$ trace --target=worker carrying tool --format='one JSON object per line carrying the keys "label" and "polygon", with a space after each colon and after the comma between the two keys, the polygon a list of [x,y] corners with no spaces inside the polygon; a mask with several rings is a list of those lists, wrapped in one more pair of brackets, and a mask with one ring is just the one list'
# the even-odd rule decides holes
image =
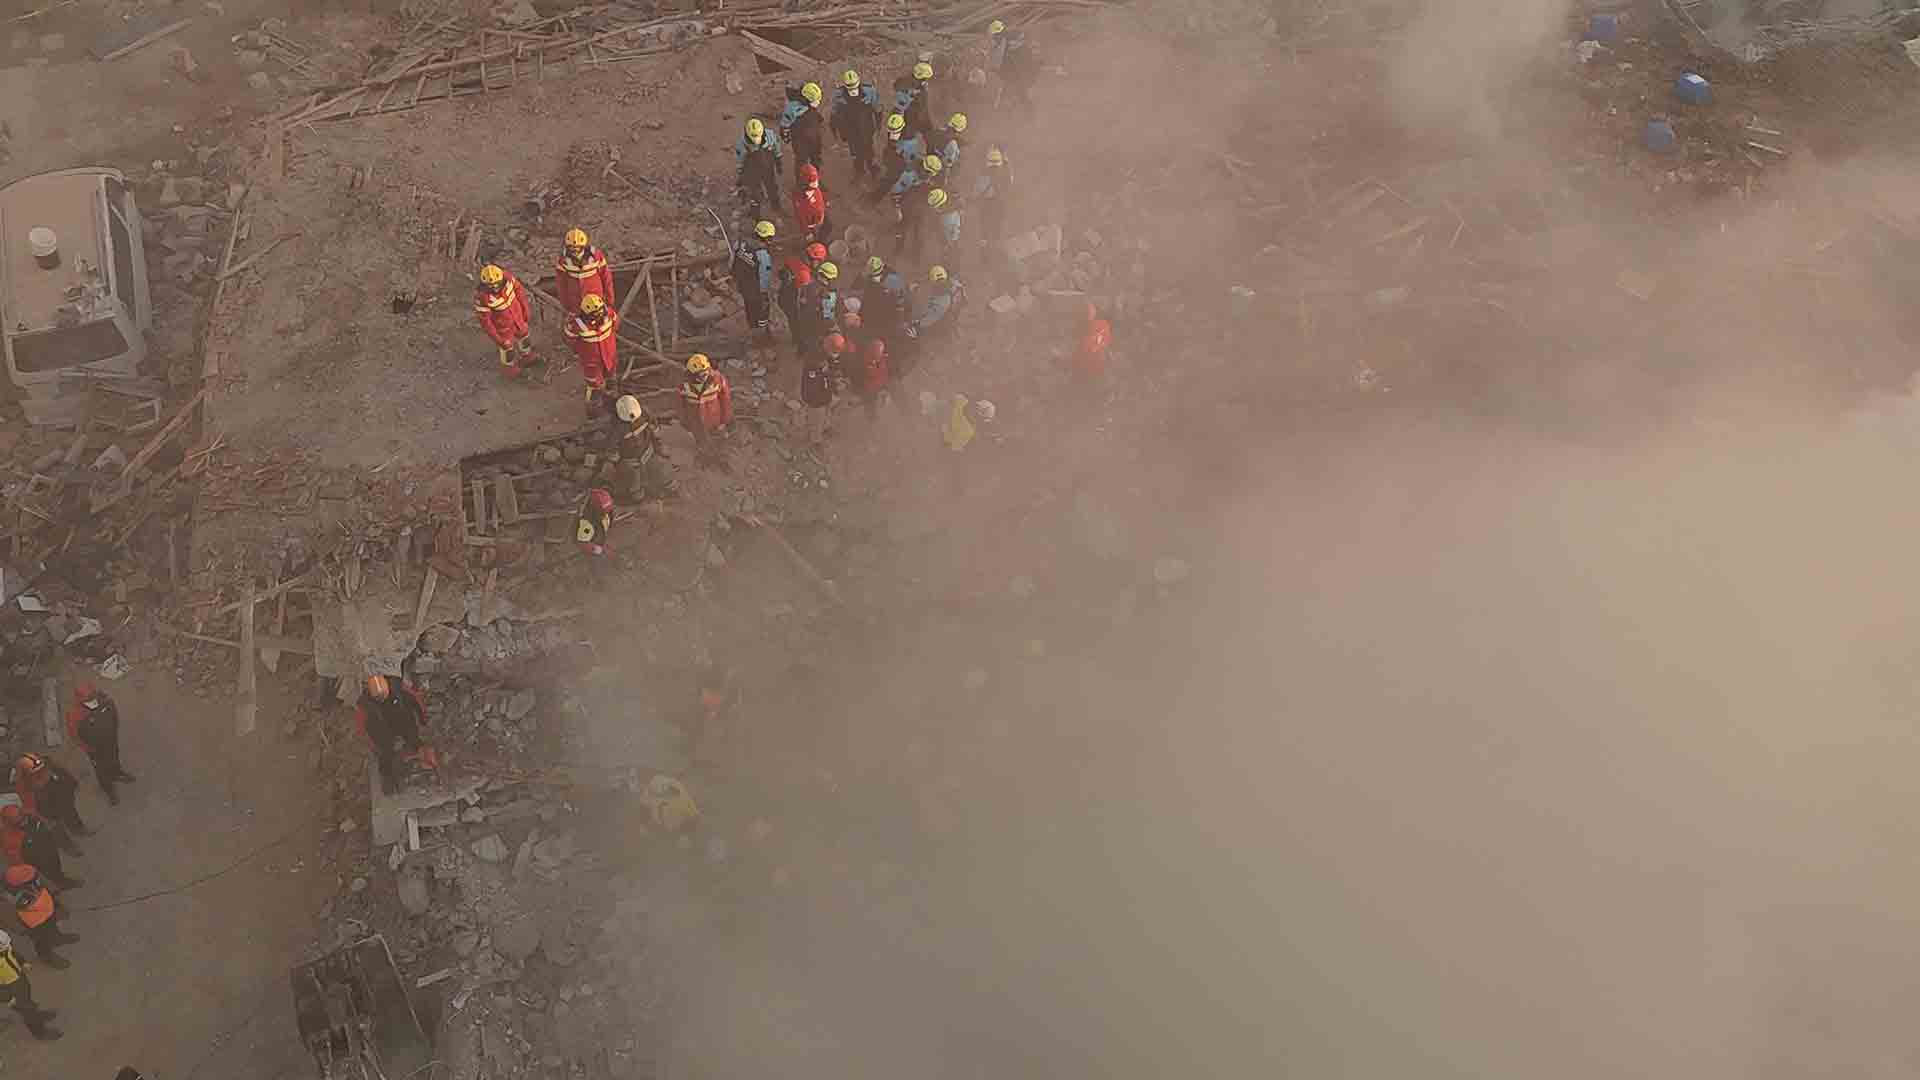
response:
{"label": "worker carrying tool", "polygon": [[576,515],[575,538],[582,553],[590,557],[600,557],[605,555],[610,545],[610,535],[614,505],[611,493],[603,488],[593,488],[586,494]]}
{"label": "worker carrying tool", "polygon": [[954,184],[955,170],[959,167],[969,121],[965,114],[955,112],[949,119],[942,135],[936,139],[937,151],[943,162],[947,185]]}
{"label": "worker carrying tool", "polygon": [[47,1023],[56,1017],[57,1010],[42,1008],[34,997],[32,984],[27,974],[28,966],[15,952],[11,936],[0,931],[0,1001],[9,1005],[21,1018],[23,1024],[34,1038],[44,1041],[55,1041],[62,1037],[62,1032]]}
{"label": "worker carrying tool", "polygon": [[380,675],[367,677],[356,710],[356,729],[369,740],[375,759],[383,793],[389,795],[397,793],[401,786],[400,763],[403,756],[429,769],[438,769],[437,752],[423,740],[427,717],[423,694],[410,683]]}
{"label": "worker carrying tool", "polygon": [[8,867],[0,878],[6,892],[11,898],[16,915],[26,935],[34,944],[37,958],[58,970],[65,970],[71,964],[57,953],[57,946],[77,942],[80,937],[63,932],[59,926],[59,912],[55,894],[47,881],[34,866],[26,863]]}
{"label": "worker carrying tool", "polygon": [[1011,29],[1001,20],[995,19],[989,24],[988,67],[1000,79],[995,96],[996,107],[1008,98],[1024,106],[1031,106],[1030,90],[1038,72],[1038,60],[1023,31]]}
{"label": "worker carrying tool", "polygon": [[879,179],[869,196],[870,201],[876,202],[885,195],[902,174],[914,168],[926,155],[927,141],[923,132],[907,132],[905,115],[895,112],[886,117],[885,126],[888,141]]}
{"label": "worker carrying tool", "polygon": [[764,121],[756,116],[746,120],[744,132],[736,145],[737,179],[737,194],[749,207],[749,216],[761,218],[763,207],[766,214],[777,213],[780,207],[780,178],[783,152],[778,134],[767,131]]}
{"label": "worker carrying tool", "polygon": [[730,385],[724,375],[714,369],[710,360],[705,354],[693,354],[686,363],[687,375],[679,390],[684,423],[695,438],[700,453],[709,456],[717,449],[715,445],[717,434],[734,419]]}
{"label": "worker carrying tool", "polygon": [[943,243],[942,258],[949,259],[957,253],[961,240],[961,226],[962,222],[961,199],[942,188],[935,188],[928,193],[926,201],[930,211],[934,214],[941,227]]}
{"label": "worker carrying tool", "polygon": [[555,264],[557,297],[566,312],[580,312],[585,296],[596,295],[608,303],[614,302],[614,278],[605,252],[590,244],[588,235],[583,229],[571,228],[565,235],[562,251]]}
{"label": "worker carrying tool", "polygon": [[847,145],[856,178],[864,180],[874,172],[874,138],[884,116],[877,89],[863,80],[857,71],[850,69],[842,75],[841,84],[835,91],[830,127],[834,134]]}
{"label": "worker carrying tool", "polygon": [[895,81],[895,110],[904,114],[909,130],[924,132],[932,129],[929,88],[935,71],[929,61],[922,59],[913,66],[909,75]]}
{"label": "worker carrying tool", "polygon": [[1078,328],[1071,354],[1071,366],[1075,375],[1085,379],[1096,379],[1105,374],[1107,369],[1108,348],[1113,340],[1110,321],[1100,318],[1096,304],[1088,303],[1085,307],[1083,320]]}
{"label": "worker carrying tool", "polygon": [[58,827],[40,816],[23,810],[17,805],[9,804],[0,808],[0,853],[8,866],[26,863],[43,869],[55,886],[65,889],[79,888],[84,882],[66,874],[60,849]]}
{"label": "worker carrying tool", "polygon": [[114,785],[118,782],[135,782],[135,777],[123,768],[120,751],[120,718],[115,701],[89,681],[77,685],[65,718],[68,737],[87,754],[93,766],[97,781],[110,804],[119,805]]}
{"label": "worker carrying tool", "polygon": [[963,285],[952,280],[945,266],[935,265],[928,272],[928,286],[912,319],[905,328],[906,337],[922,345],[931,337],[948,332],[953,324],[952,316],[964,297]]}
{"label": "worker carrying tool", "polygon": [[637,498],[664,497],[672,492],[674,482],[671,467],[660,440],[657,428],[636,396],[624,395],[616,401],[616,432],[615,451],[625,472],[625,483],[630,494]]}
{"label": "worker carrying tool", "polygon": [[799,181],[791,201],[796,226],[808,242],[831,241],[833,227],[829,219],[829,197],[821,186],[819,170],[815,165],[807,164],[799,167]]}
{"label": "worker carrying tool", "polygon": [[777,232],[771,221],[761,220],[756,223],[750,236],[743,236],[735,246],[730,266],[730,273],[745,305],[751,332],[763,336],[769,332],[768,299],[774,288],[773,256],[769,247]]}
{"label": "worker carrying tool", "polygon": [[69,854],[80,855],[81,851],[73,836],[87,836],[89,831],[78,814],[77,803],[78,780],[71,772],[41,753],[27,752],[16,759],[11,774],[11,782],[24,810],[41,816],[61,827],[60,844]]}
{"label": "worker carrying tool", "polygon": [[474,308],[480,327],[497,345],[502,373],[511,379],[521,377],[525,367],[536,362],[531,345],[529,299],[523,286],[511,272],[496,264],[488,263],[480,268],[475,296]]}
{"label": "worker carrying tool", "polygon": [[789,100],[780,117],[779,126],[781,138],[793,148],[797,180],[799,168],[809,165],[818,168],[822,162],[825,133],[825,121],[822,115],[823,90],[819,83],[808,81],[796,90],[788,89]]}
{"label": "worker carrying tool", "polygon": [[589,420],[597,420],[603,413],[602,399],[605,394],[617,391],[619,376],[618,342],[616,332],[619,321],[617,312],[611,310],[603,296],[591,292],[583,298],[581,310],[564,323],[564,335],[578,362],[586,387],[586,412]]}

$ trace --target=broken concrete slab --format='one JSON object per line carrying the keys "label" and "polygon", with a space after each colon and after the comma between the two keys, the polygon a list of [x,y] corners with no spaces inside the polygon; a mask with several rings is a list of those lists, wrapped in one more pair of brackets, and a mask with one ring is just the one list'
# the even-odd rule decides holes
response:
{"label": "broken concrete slab", "polygon": [[475,856],[486,862],[493,863],[503,862],[508,856],[509,851],[505,843],[498,834],[491,834],[473,843],[471,849]]}
{"label": "broken concrete slab", "polygon": [[524,963],[543,942],[539,921],[534,916],[523,914],[506,918],[495,924],[492,930],[492,948],[503,957],[517,963]]}

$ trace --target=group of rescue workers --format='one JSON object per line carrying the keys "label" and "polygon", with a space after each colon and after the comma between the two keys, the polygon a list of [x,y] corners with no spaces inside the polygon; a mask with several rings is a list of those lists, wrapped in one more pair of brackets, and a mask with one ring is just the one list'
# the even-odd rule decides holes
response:
{"label": "group of rescue workers", "polygon": [[[10,767],[11,796],[0,796],[0,853],[6,865],[0,881],[24,937],[32,943],[37,961],[59,971],[71,965],[58,948],[80,939],[61,928],[62,894],[85,883],[67,872],[63,857],[83,854],[75,838],[90,833],[79,813],[77,799],[80,783],[75,774],[45,753],[22,753]],[[75,687],[65,718],[66,738],[89,756],[97,782],[109,803],[118,806],[117,785],[136,779],[125,769],[120,756],[120,716],[114,699],[88,682]],[[27,962],[15,951],[11,935],[0,931],[0,1002],[9,1005],[34,1037],[45,1040],[59,1039],[62,1033],[50,1024],[57,1010],[45,1008],[36,1000]]]}

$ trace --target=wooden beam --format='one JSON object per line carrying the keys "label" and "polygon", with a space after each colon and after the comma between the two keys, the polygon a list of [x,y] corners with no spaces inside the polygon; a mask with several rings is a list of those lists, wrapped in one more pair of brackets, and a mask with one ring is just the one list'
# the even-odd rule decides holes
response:
{"label": "wooden beam", "polygon": [[216,282],[223,281],[240,273],[287,241],[302,235],[302,231],[297,230],[290,233],[284,234],[271,242],[263,249],[218,273]]}
{"label": "wooden beam", "polygon": [[193,22],[192,17],[178,20],[146,34],[100,57],[100,62],[110,62],[144,47],[181,30]]}
{"label": "wooden beam", "polygon": [[190,419],[193,411],[207,396],[211,389],[211,385],[203,385],[191,399],[158,431],[150,439],[122,470],[121,479],[123,483],[130,482],[132,475],[154,457],[167,441],[180,431]]}
{"label": "wooden beam", "polygon": [[428,610],[433,600],[439,578],[439,571],[430,564],[419,598],[412,627],[412,635],[417,639],[424,629]]}
{"label": "wooden beam", "polygon": [[[312,655],[316,650],[311,640],[270,634],[255,634],[255,647],[260,652],[272,651],[302,655]],[[161,624],[155,624],[158,631],[166,635],[204,643],[218,645],[238,650],[242,644],[236,640],[182,630]]]}
{"label": "wooden beam", "polygon": [[256,596],[253,587],[249,583],[241,611],[241,628],[239,645],[240,663],[236,702],[236,734],[243,737],[250,734],[256,729],[258,708],[255,663],[256,652],[255,611]]}
{"label": "wooden beam", "polygon": [[49,676],[42,679],[41,690],[43,717],[43,728],[46,745],[51,748],[58,748],[64,744],[64,730],[63,719],[59,704],[58,681],[56,677]]}
{"label": "wooden beam", "polygon": [[[287,614],[288,593],[282,592],[277,599],[277,604],[271,627],[271,637],[277,640],[283,638]],[[261,662],[269,672],[277,673],[282,649],[262,643],[260,651]]]}
{"label": "wooden beam", "polygon": [[800,71],[824,69],[827,65],[791,48],[778,44],[747,30],[737,31],[756,55],[793,70]]}
{"label": "wooden beam", "polygon": [[275,598],[284,592],[304,584],[311,573],[310,571],[254,595],[249,588],[249,598],[228,604],[214,611],[210,617],[217,617],[243,610],[243,606],[250,607],[252,603],[256,603]]}

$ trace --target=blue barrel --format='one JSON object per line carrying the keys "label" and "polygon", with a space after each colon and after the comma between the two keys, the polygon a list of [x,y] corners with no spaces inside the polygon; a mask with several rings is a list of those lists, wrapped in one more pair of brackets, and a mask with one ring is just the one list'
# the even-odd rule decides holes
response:
{"label": "blue barrel", "polygon": [[1656,118],[1648,122],[1643,132],[1643,141],[1647,149],[1656,153],[1670,153],[1677,147],[1677,136],[1670,122],[1664,118]]}
{"label": "blue barrel", "polygon": [[1674,85],[1675,97],[1688,104],[1703,105],[1710,103],[1712,99],[1711,87],[1707,80],[1695,73],[1689,72],[1681,75]]}
{"label": "blue barrel", "polygon": [[1600,42],[1611,42],[1617,40],[1619,31],[1618,16],[1614,14],[1595,14],[1590,17],[1589,27],[1586,39]]}

